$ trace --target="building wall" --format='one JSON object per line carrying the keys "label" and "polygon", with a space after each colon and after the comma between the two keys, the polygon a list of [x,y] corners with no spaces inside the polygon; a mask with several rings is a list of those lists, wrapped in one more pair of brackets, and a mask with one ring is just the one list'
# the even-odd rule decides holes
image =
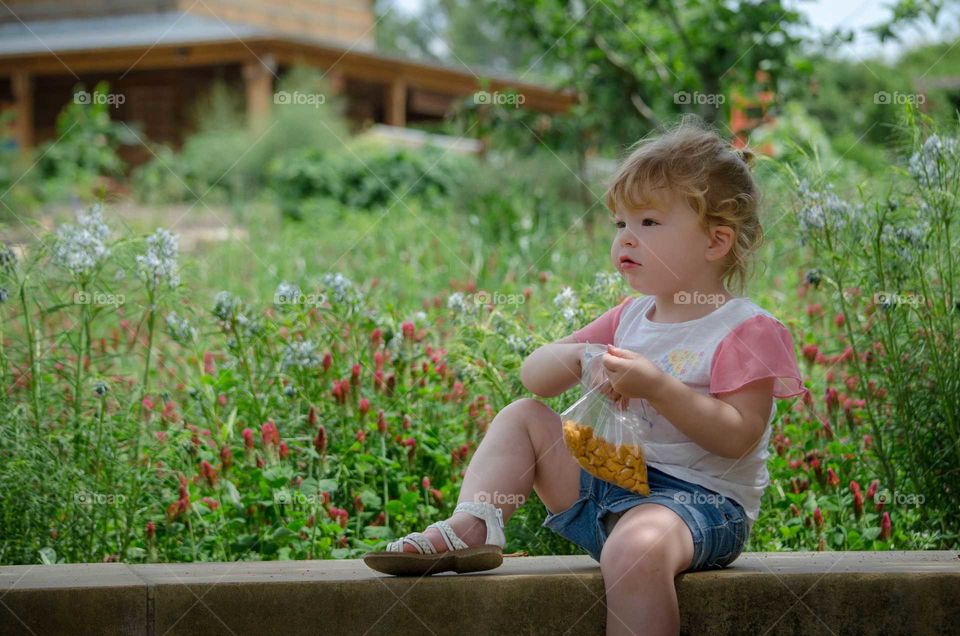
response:
{"label": "building wall", "polygon": [[42,20],[58,20],[160,12],[177,10],[178,0],[3,0],[10,11],[0,8],[0,23],[6,23],[22,21],[26,22]]}
{"label": "building wall", "polygon": [[374,46],[374,28],[375,20],[371,0],[206,0],[199,2],[192,0],[3,0],[9,11],[0,6],[0,23],[24,21],[57,20],[176,11],[187,11],[193,14],[218,18],[224,21],[258,26],[272,32],[328,41],[361,50],[372,50]]}
{"label": "building wall", "polygon": [[179,0],[180,8],[199,15],[213,14],[221,19],[259,26],[273,32],[291,34],[308,38],[325,40],[361,50],[372,50],[374,46],[374,28],[375,20],[371,0],[273,0],[266,2],[259,0],[206,0],[202,3],[196,3],[192,0]]}

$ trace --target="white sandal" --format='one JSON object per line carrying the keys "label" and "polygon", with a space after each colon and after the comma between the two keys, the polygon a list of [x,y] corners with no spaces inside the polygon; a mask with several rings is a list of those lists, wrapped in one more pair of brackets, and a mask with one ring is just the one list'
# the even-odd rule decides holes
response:
{"label": "white sandal", "polygon": [[[493,569],[501,565],[505,540],[502,510],[487,502],[460,502],[453,512],[466,512],[485,521],[487,532],[484,545],[469,547],[454,531],[445,519],[431,524],[426,528],[437,527],[448,549],[439,553],[425,533],[414,532],[388,544],[385,551],[368,553],[363,557],[366,564],[373,569],[387,574],[400,575],[423,575],[449,571],[461,573]],[[404,552],[404,544],[413,545],[417,553]]]}

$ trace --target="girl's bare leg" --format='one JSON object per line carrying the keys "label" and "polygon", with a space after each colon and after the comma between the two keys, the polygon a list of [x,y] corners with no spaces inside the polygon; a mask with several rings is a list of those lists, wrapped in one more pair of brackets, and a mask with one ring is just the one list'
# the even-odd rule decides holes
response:
{"label": "girl's bare leg", "polygon": [[692,534],[682,519],[669,508],[655,504],[645,504],[631,508],[617,521],[602,548],[600,563],[606,593],[607,615],[606,635],[648,634],[652,635],[679,634],[680,618],[674,577],[691,566],[694,548]]}
{"label": "girl's bare leg", "polygon": [[[472,501],[491,503],[501,509],[505,525],[516,509],[524,503],[533,489],[551,512],[559,512],[570,507],[578,499],[580,468],[565,446],[562,437],[562,424],[558,414],[540,401],[530,398],[523,398],[512,403],[501,410],[491,423],[466,470],[457,502]],[[482,544],[486,537],[485,523],[473,515],[461,512],[453,515],[448,521],[456,533],[470,546]],[[447,548],[437,528],[431,528],[424,532],[439,552]],[[409,544],[403,547],[407,552],[416,552]]]}

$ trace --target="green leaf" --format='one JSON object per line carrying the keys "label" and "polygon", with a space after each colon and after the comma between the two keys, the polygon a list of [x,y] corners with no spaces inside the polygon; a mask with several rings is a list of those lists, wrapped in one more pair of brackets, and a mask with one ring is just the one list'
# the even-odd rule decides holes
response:
{"label": "green leaf", "polygon": [[363,533],[365,538],[374,539],[384,539],[391,538],[393,534],[392,530],[388,527],[384,526],[368,526],[364,528]]}
{"label": "green leaf", "polygon": [[271,536],[272,540],[277,541],[297,536],[296,532],[284,526],[281,526],[276,529]]}
{"label": "green leaf", "polygon": [[386,510],[390,515],[397,516],[401,515],[405,511],[405,507],[402,501],[394,499],[387,502],[386,506]]}
{"label": "green leaf", "polygon": [[227,498],[237,509],[242,510],[244,507],[238,490],[231,480],[224,480],[223,485],[226,492]]}
{"label": "green leaf", "polygon": [[39,550],[39,554],[42,564],[47,565],[52,565],[57,563],[57,559],[56,553],[54,549],[50,547],[44,547]]}

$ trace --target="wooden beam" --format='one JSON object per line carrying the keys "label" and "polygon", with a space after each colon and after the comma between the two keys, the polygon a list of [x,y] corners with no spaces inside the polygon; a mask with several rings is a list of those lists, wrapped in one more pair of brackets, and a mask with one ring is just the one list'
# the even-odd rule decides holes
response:
{"label": "wooden beam", "polygon": [[[64,66],[77,73],[120,72],[246,63],[252,53],[261,58],[273,55],[278,63],[286,66],[302,64],[328,70],[330,76],[337,72],[343,77],[381,84],[402,80],[410,90],[416,88],[456,97],[469,96],[479,89],[478,79],[470,72],[359,51],[340,49],[295,39],[255,38],[180,45],[158,45],[147,50],[142,47],[57,52],[57,58],[47,53],[16,56],[0,56],[0,74],[23,70],[35,75],[61,75],[67,72]],[[548,113],[565,112],[577,101],[574,93],[509,79],[510,78],[489,78],[488,91],[501,91],[512,88],[524,96],[524,108]]]}
{"label": "wooden beam", "polygon": [[248,124],[252,130],[259,132],[268,120],[273,100],[273,78],[276,65],[272,59],[253,59],[243,63],[243,76],[246,92],[246,105]]}
{"label": "wooden beam", "polygon": [[20,70],[14,72],[11,76],[12,91],[14,96],[16,117],[15,126],[15,136],[19,151],[25,152],[31,149],[34,143],[33,124],[33,112],[34,96],[32,76],[26,71]]}
{"label": "wooden beam", "polygon": [[405,80],[401,79],[395,79],[385,86],[385,100],[384,98],[385,111],[384,118],[387,125],[402,127],[406,126],[406,106],[407,84]]}

